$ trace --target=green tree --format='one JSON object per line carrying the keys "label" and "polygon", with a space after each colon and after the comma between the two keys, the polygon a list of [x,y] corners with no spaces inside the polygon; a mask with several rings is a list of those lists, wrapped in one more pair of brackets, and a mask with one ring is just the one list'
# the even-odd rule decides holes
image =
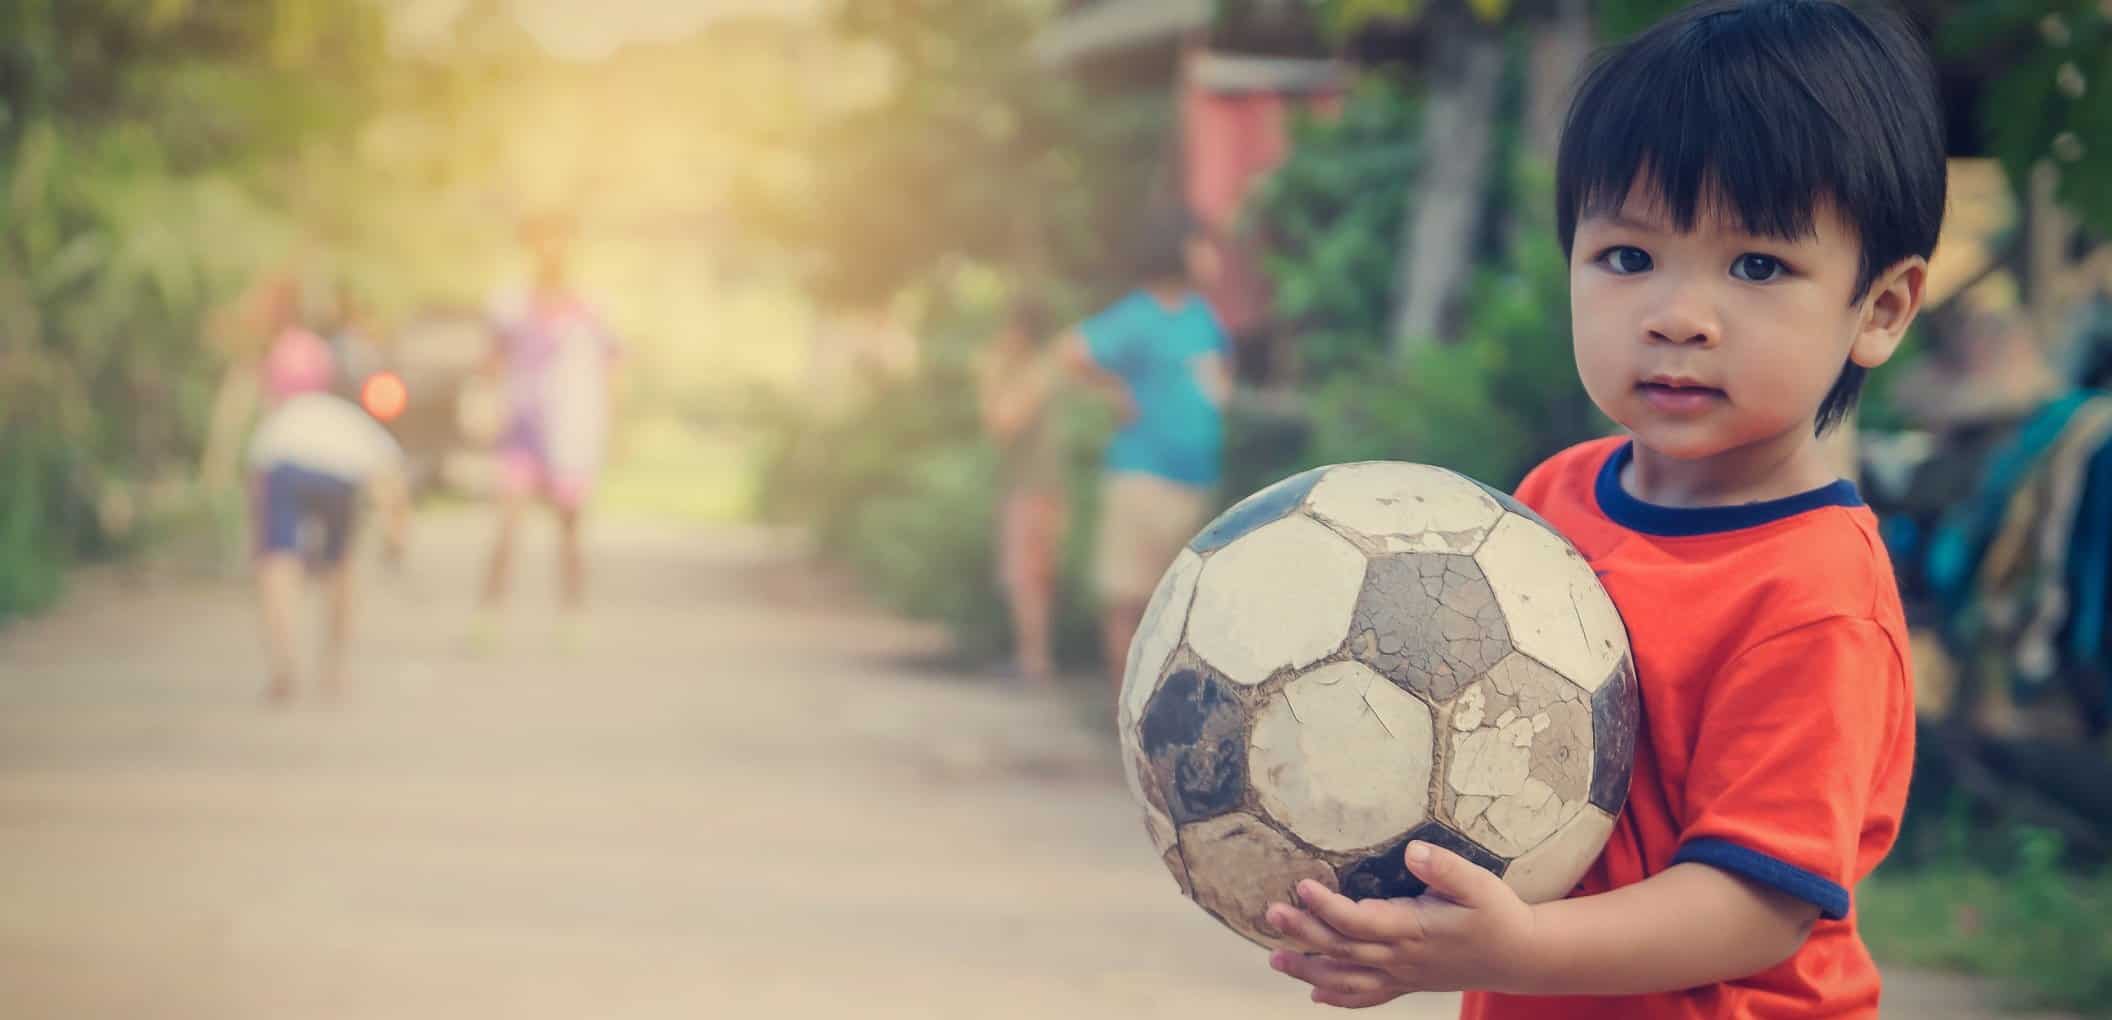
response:
{"label": "green tree", "polygon": [[219,3],[7,0],[0,10],[0,184],[0,617],[51,599],[72,556],[107,549],[133,514],[137,487],[193,456],[209,399],[213,358],[198,337],[207,308],[292,235],[291,224],[271,206],[272,174],[310,138],[346,129],[361,116],[364,83],[384,40],[378,7],[315,0],[231,0]]}

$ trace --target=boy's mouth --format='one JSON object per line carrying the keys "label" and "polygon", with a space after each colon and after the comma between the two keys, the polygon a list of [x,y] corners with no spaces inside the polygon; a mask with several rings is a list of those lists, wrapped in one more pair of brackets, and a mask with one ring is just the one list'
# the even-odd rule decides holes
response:
{"label": "boy's mouth", "polygon": [[1727,397],[1724,391],[1689,379],[1668,377],[1654,377],[1638,383],[1636,390],[1644,401],[1662,413],[1678,415],[1690,415],[1708,410]]}

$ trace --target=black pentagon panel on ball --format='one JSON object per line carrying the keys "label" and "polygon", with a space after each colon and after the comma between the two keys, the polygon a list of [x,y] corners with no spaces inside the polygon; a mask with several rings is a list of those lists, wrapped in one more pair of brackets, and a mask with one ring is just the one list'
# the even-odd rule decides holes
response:
{"label": "black pentagon panel on ball", "polygon": [[1246,534],[1296,511],[1329,469],[1321,466],[1282,480],[1246,498],[1225,511],[1205,527],[1191,542],[1189,547],[1201,555],[1224,547]]}
{"label": "black pentagon panel on ball", "polygon": [[1372,855],[1342,867],[1339,872],[1341,892],[1352,899],[1389,898],[1408,898],[1420,895],[1427,885],[1406,869],[1405,851],[1409,842],[1420,841],[1442,847],[1499,876],[1505,872],[1508,862],[1467,837],[1439,823],[1429,822],[1420,826],[1398,841]]}
{"label": "black pentagon panel on ball", "polygon": [[1638,683],[1631,656],[1623,656],[1609,679],[1592,696],[1594,759],[1589,802],[1617,818],[1626,800],[1633,766],[1638,731],[1641,725]]}
{"label": "black pentagon panel on ball", "polygon": [[1245,712],[1230,682],[1206,669],[1187,667],[1175,669],[1152,696],[1138,724],[1138,737],[1176,824],[1208,819],[1239,807],[1247,792]]}
{"label": "black pentagon panel on ball", "polygon": [[1509,631],[1493,589],[1473,556],[1436,553],[1408,553],[1371,560],[1352,620],[1348,644],[1353,654],[1401,688],[1442,704],[1513,651]]}

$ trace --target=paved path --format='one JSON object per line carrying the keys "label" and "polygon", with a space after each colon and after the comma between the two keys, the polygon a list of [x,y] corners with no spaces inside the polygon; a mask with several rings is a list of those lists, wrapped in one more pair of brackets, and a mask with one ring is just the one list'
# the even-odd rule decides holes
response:
{"label": "paved path", "polygon": [[[547,636],[549,571],[527,561],[512,636],[494,656],[471,656],[461,642],[482,520],[460,515],[423,521],[411,573],[372,580],[360,668],[346,703],[268,712],[254,702],[262,665],[247,591],[234,585],[89,574],[57,612],[0,636],[0,1012],[13,1020],[325,1018],[1252,1018],[1320,1015],[1253,950],[1182,901],[1149,852],[1092,707],[929,674],[911,664],[935,647],[931,633],[863,613],[797,579],[765,534],[626,524],[600,528],[597,625],[569,655]],[[1909,982],[1891,1015],[1936,1018],[1985,1015],[1956,984]],[[1453,998],[1407,999],[1386,1016],[1451,1017]]]}

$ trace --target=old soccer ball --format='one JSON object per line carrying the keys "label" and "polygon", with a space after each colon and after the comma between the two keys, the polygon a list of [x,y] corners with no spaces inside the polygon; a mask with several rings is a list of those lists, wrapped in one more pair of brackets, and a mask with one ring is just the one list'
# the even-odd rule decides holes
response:
{"label": "old soccer ball", "polygon": [[1280,941],[1262,917],[1268,902],[1289,902],[1294,883],[1310,877],[1355,898],[1417,896],[1424,886],[1404,868],[1404,846],[1417,838],[1445,847],[1498,874],[1529,902],[1565,896],[1601,851],[1627,795],[1638,716],[1635,676],[1623,622],[1586,561],[1546,523],[1509,497],[1444,468],[1373,461],[1319,468],[1279,482],[1232,507],[1197,535],[1160,580],[1129,653],[1118,713],[1125,767],[1155,849],[1183,892],[1232,930],[1267,947]]}

